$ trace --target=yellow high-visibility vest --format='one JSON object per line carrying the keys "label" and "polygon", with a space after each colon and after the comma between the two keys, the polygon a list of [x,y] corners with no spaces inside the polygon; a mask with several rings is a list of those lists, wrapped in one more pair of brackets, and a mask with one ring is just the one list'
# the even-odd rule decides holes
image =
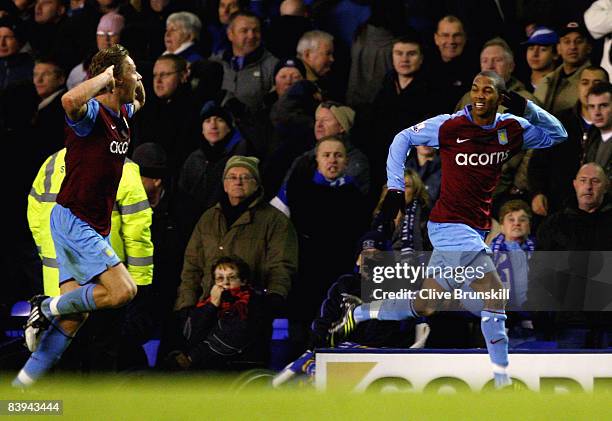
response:
{"label": "yellow high-visibility vest", "polygon": [[[152,283],[153,269],[153,246],[150,229],[152,221],[152,212],[141,179],[138,165],[131,160],[126,159],[118,189],[117,196],[111,219],[110,243],[117,255],[125,265],[137,285],[148,285]],[[27,215],[29,226],[43,264],[44,291],[46,295],[53,296],[59,295],[59,270],[50,228],[50,215],[65,175],[65,159],[66,149],[64,148],[49,157],[42,165],[33,183],[28,199]]]}

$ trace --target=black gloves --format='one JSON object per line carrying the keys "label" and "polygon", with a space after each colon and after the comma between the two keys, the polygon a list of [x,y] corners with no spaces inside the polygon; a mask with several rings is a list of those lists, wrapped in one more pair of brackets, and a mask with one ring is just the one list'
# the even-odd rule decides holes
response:
{"label": "black gloves", "polygon": [[389,189],[386,194],[381,207],[380,216],[383,222],[387,222],[392,221],[396,218],[398,213],[405,208],[405,197],[404,192],[400,190]]}
{"label": "black gloves", "polygon": [[521,117],[524,115],[526,108],[527,104],[527,100],[523,97],[517,93],[513,91],[506,91],[502,93],[503,100],[501,104],[507,108],[507,112],[515,115]]}
{"label": "black gloves", "polygon": [[404,209],[405,205],[405,197],[403,191],[391,189],[387,191],[382,203],[380,212],[376,215],[373,221],[372,229],[381,232],[386,237],[390,239],[395,228],[394,221],[399,211]]}

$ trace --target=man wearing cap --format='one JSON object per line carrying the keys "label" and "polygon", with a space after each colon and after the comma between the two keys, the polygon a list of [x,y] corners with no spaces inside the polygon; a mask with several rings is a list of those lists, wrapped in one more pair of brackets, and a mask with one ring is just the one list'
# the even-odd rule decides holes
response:
{"label": "man wearing cap", "polygon": [[218,258],[225,255],[234,254],[242,258],[252,269],[252,286],[266,290],[267,309],[272,316],[280,309],[291,287],[291,281],[297,271],[297,238],[295,230],[289,219],[281,212],[263,200],[263,193],[258,167],[259,161],[256,157],[242,156],[234,156],[228,160],[223,175],[223,188],[225,193],[217,204],[202,215],[193,232],[185,251],[184,262],[175,310],[182,310],[195,305],[197,301],[206,298],[214,282],[211,276],[211,265]]}
{"label": "man wearing cap", "polygon": [[555,69],[555,63],[558,57],[555,46],[558,42],[558,36],[552,29],[542,26],[538,26],[523,44],[527,46],[526,55],[526,59],[531,72],[529,83],[526,85],[528,90],[533,93],[537,85],[544,77]]}
{"label": "man wearing cap", "polygon": [[556,115],[562,110],[573,106],[578,99],[577,88],[580,71],[591,64],[589,58],[592,47],[588,33],[581,23],[572,21],[567,23],[558,31],[559,39],[557,46],[557,51],[563,61],[561,65],[542,79],[535,90],[534,95],[546,110]]}
{"label": "man wearing cap", "polygon": [[26,41],[26,34],[22,24],[18,19],[8,16],[0,18],[0,90],[4,90],[8,86],[17,82],[31,80],[32,78],[34,64],[30,54],[20,52]]}

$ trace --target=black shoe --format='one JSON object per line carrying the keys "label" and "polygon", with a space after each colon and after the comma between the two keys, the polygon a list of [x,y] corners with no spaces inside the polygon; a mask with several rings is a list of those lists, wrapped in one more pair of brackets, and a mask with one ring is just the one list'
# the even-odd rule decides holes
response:
{"label": "black shoe", "polygon": [[50,320],[42,313],[41,305],[44,300],[50,297],[43,295],[35,295],[29,302],[31,307],[29,316],[25,326],[24,327],[24,333],[26,345],[31,352],[34,352],[38,347],[42,334],[50,325]]}
{"label": "black shoe", "polygon": [[340,343],[346,340],[346,338],[356,329],[356,323],[353,316],[354,308],[362,304],[362,300],[355,296],[349,294],[343,293],[343,297],[342,310],[343,314],[341,319],[332,325],[328,331],[329,333],[329,342],[331,347],[336,347]]}

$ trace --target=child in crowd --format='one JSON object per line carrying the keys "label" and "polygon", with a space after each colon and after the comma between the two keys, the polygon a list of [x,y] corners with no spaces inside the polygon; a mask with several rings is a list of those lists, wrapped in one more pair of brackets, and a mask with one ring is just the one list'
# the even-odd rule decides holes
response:
{"label": "child in crowd", "polygon": [[251,367],[263,365],[264,361],[261,347],[265,333],[265,321],[262,296],[248,284],[250,269],[244,261],[236,256],[225,256],[218,259],[212,266],[212,272],[215,283],[211,289],[209,297],[198,303],[189,316],[183,331],[186,341],[186,351],[172,351],[168,357],[168,366],[175,369],[226,369],[247,364]]}
{"label": "child in crowd", "polygon": [[[510,200],[500,207],[499,221],[501,232],[492,239],[490,245],[493,252],[493,259],[502,282],[506,288],[510,288],[510,299],[506,307],[510,310],[520,309],[527,299],[528,279],[528,262],[535,248],[534,241],[530,234],[531,211],[527,203],[521,200]],[[533,329],[533,324],[528,313],[517,311],[510,314],[510,319],[515,319],[515,324],[524,329]]]}

